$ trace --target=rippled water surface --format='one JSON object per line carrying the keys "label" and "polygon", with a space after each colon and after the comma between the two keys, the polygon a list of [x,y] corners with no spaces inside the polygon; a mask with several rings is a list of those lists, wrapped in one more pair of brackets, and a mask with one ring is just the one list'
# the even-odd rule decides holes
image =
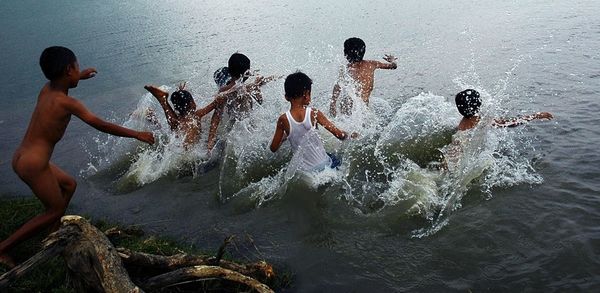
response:
{"label": "rippled water surface", "polygon": [[[600,289],[600,187],[599,124],[600,64],[600,3],[596,1],[402,1],[349,2],[345,1],[137,1],[0,1],[0,70],[0,147],[0,197],[29,195],[31,191],[11,172],[10,159],[22,137],[44,80],[36,61],[46,46],[63,45],[74,50],[82,67],[95,66],[100,73],[71,92],[97,114],[119,124],[154,131],[160,142],[149,149],[130,140],[110,138],[75,119],[54,151],[53,162],[75,176],[79,183],[70,211],[133,224],[205,247],[218,247],[226,235],[236,234],[236,245],[230,251],[234,256],[265,259],[294,274],[294,284],[287,290],[300,292],[471,291],[595,291]],[[313,79],[312,106],[325,111],[343,58],[343,40],[356,35],[367,42],[366,58],[377,59],[392,53],[399,58],[397,71],[377,71],[371,106],[348,118],[333,119],[340,127],[361,133],[359,140],[341,143],[320,130],[326,149],[342,157],[342,167],[309,176],[294,173],[288,145],[275,155],[267,149],[278,115],[287,109],[281,79],[263,87],[265,103],[223,137],[224,155],[218,167],[201,174],[192,174],[188,168],[207,159],[203,144],[186,153],[174,135],[147,123],[139,114],[159,106],[142,88],[150,82],[171,91],[180,81],[187,81],[198,105],[206,105],[216,90],[211,73],[226,63],[229,55],[237,51],[246,54],[262,75],[286,75],[300,69]],[[511,129],[493,129],[483,123],[471,133],[456,172],[441,172],[429,167],[449,142],[460,119],[452,95],[469,86],[482,92],[484,121],[539,111],[551,111],[556,119]]]}

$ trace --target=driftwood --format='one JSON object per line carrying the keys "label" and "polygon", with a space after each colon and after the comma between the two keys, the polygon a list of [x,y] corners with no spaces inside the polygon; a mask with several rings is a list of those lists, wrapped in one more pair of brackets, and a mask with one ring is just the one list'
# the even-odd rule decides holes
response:
{"label": "driftwood", "polygon": [[[36,266],[55,256],[62,255],[72,277],[74,289],[78,292],[144,292],[141,288],[151,291],[186,283],[190,281],[214,279],[225,280],[246,286],[257,292],[273,292],[270,288],[262,283],[271,280],[274,274],[271,266],[263,261],[247,264],[241,264],[221,259],[227,244],[231,241],[231,237],[226,239],[215,257],[180,254],[169,256],[164,256],[148,254],[129,250],[124,248],[115,248],[104,233],[79,216],[66,216],[61,219],[62,225],[58,231],[49,235],[43,242],[43,250],[31,258],[0,277],[0,291],[16,279],[25,274]],[[146,276],[136,279],[137,285],[130,279],[130,273],[126,270],[125,266],[163,272],[156,276]]]}
{"label": "driftwood", "polygon": [[270,288],[257,280],[234,271],[217,266],[195,266],[193,267],[189,267],[183,268],[151,278],[144,285],[145,288],[152,289],[158,289],[170,286],[170,285],[192,280],[196,279],[217,278],[233,281],[247,286],[260,293],[274,292]]}
{"label": "driftwood", "polygon": [[[162,270],[173,270],[186,267],[215,265],[213,258],[215,257],[179,254],[168,256],[155,255],[132,251],[124,248],[118,248],[117,250],[125,265]],[[260,281],[267,282],[273,278],[274,274],[272,266],[263,261],[256,262],[248,264],[240,264],[222,259],[217,265],[223,268],[234,271],[255,278]]]}

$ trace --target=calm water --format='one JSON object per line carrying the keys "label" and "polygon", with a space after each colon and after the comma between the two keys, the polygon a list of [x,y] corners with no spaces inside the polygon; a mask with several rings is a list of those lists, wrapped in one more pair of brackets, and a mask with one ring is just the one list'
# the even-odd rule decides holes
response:
{"label": "calm water", "polygon": [[[313,78],[313,104],[325,110],[342,58],[342,43],[347,37],[358,36],[367,41],[367,58],[376,59],[389,52],[399,57],[399,70],[377,72],[373,108],[382,109],[372,129],[353,120],[335,120],[344,127],[364,132],[362,140],[341,145],[323,133],[328,148],[344,155],[345,165],[330,181],[315,188],[301,180],[280,181],[289,156],[285,149],[275,156],[264,150],[278,114],[286,110],[281,80],[264,87],[265,104],[252,119],[234,127],[222,166],[200,176],[180,176],[173,148],[139,148],[131,141],[110,139],[74,118],[52,161],[78,178],[79,186],[70,211],[133,224],[205,247],[217,247],[226,235],[236,234],[237,246],[230,253],[269,261],[294,272],[293,292],[463,291],[596,291],[600,289],[600,187],[599,124],[600,64],[600,2],[590,1],[439,1],[369,2],[323,1],[230,1],[226,3],[187,1],[0,1],[0,125],[4,129],[0,137],[0,197],[31,194],[12,172],[9,162],[26,128],[39,89],[44,81],[36,61],[46,46],[63,45],[74,50],[82,67],[95,66],[100,73],[71,92],[101,117],[126,125],[136,125],[128,115],[153,104],[142,88],[148,83],[171,87],[186,79],[201,106],[215,90],[211,72],[225,64],[231,52],[246,53],[262,74],[288,74],[300,68]],[[480,130],[485,142],[478,147],[495,159],[472,180],[462,176],[444,192],[421,192],[432,184],[422,159],[447,142],[458,119],[451,97],[468,85],[484,91],[489,116],[508,116],[543,110],[555,113],[556,119],[506,131]],[[413,202],[432,204],[415,215],[409,208]],[[442,215],[438,212],[451,205],[455,208]],[[479,158],[467,160],[481,167]],[[412,237],[425,230],[429,236]]]}

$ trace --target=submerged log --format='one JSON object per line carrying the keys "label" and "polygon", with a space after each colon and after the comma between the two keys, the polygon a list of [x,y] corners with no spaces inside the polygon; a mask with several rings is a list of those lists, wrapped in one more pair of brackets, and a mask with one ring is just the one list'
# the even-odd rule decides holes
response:
{"label": "submerged log", "polygon": [[[274,292],[262,282],[271,280],[274,275],[272,266],[263,261],[247,264],[240,264],[222,259],[225,248],[232,238],[227,238],[215,257],[180,254],[169,256],[154,255],[133,251],[123,248],[116,249],[104,233],[100,231],[83,218],[78,216],[66,216],[61,219],[61,226],[58,231],[49,235],[43,242],[43,250],[31,258],[0,277],[0,289],[7,287],[11,282],[22,276],[35,267],[55,256],[62,255],[68,267],[73,283],[74,289],[78,292],[143,292],[140,287],[150,290],[160,289],[177,285],[189,281],[212,279],[221,279],[244,285],[258,292]],[[124,264],[151,271],[161,270],[166,273],[156,276],[145,276],[137,281],[142,286],[138,287],[132,280]]]}

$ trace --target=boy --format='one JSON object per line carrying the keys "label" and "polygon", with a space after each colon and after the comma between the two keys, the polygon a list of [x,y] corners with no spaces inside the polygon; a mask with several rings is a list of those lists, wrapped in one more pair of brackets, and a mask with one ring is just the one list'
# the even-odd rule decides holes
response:
{"label": "boy", "polygon": [[148,85],[144,87],[147,90],[158,100],[165,114],[166,119],[169,126],[172,131],[176,131],[185,135],[184,140],[184,145],[186,148],[194,144],[199,140],[201,131],[200,124],[200,119],[207,113],[208,109],[203,108],[199,110],[196,110],[196,105],[192,96],[191,93],[185,90],[185,83],[179,86],[177,91],[173,92],[170,99],[174,107],[174,110],[167,101],[168,93],[152,85]]}
{"label": "boy", "polygon": [[[224,67],[217,70],[213,75],[215,82],[219,87],[219,93],[215,96],[213,101],[203,108],[196,110],[196,105],[190,92],[185,90],[185,83],[179,86],[178,90],[171,94],[171,101],[175,109],[172,108],[167,101],[168,93],[154,86],[150,85],[145,86],[145,89],[149,91],[159,102],[164,111],[166,117],[171,130],[185,134],[184,145],[188,147],[198,142],[200,137],[201,129],[200,121],[202,117],[216,109],[212,122],[216,125],[211,124],[209,135],[209,151],[214,144],[217,129],[220,119],[220,115],[216,115],[218,111],[222,111],[226,104],[230,106],[229,100],[237,97],[240,87],[234,87],[236,81],[230,73],[232,70],[227,67]],[[244,90],[250,94],[255,94],[258,90],[258,97],[260,93],[259,87],[268,81],[268,78],[258,77],[255,82],[245,85]],[[230,62],[233,66],[233,72],[238,72],[248,69],[244,66]],[[247,59],[249,69],[249,60],[242,54],[236,53],[234,58],[238,58]],[[252,109],[252,101],[248,97],[249,103],[249,108]],[[256,100],[262,102],[262,97]],[[239,105],[238,109],[245,108]]]}
{"label": "boy", "polygon": [[103,132],[118,136],[135,138],[146,143],[153,144],[154,138],[151,132],[139,132],[110,123],[102,120],[89,111],[81,102],[69,96],[68,92],[70,88],[76,88],[80,79],[89,79],[95,75],[96,71],[92,67],[79,72],[79,65],[73,51],[63,47],[49,47],[44,50],[40,58],[40,65],[43,72],[49,81],[41,90],[29,125],[22,142],[15,153],[12,162],[13,170],[31,189],[44,205],[46,209],[44,213],[31,219],[0,244],[0,263],[13,267],[15,263],[7,254],[14,246],[53,225],[56,228],[67,207],[76,188],[76,183],[75,179],[55,165],[50,160],[55,145],[62,137],[73,114],[86,123]]}
{"label": "boy", "polygon": [[[478,123],[480,119],[478,113],[481,105],[480,94],[476,90],[468,89],[458,93],[455,98],[456,105],[459,112],[463,117],[459,124],[458,129],[460,131],[468,130],[475,127]],[[504,119],[494,119],[492,126],[499,127],[512,127],[520,125],[532,120],[539,119],[547,119],[549,120],[553,118],[552,114],[545,112],[539,112],[537,113],[516,118]]]}
{"label": "boy", "polygon": [[211,151],[216,142],[216,135],[218,127],[220,123],[225,106],[227,106],[227,111],[233,121],[240,120],[253,109],[253,99],[262,105],[263,99],[259,88],[274,78],[268,78],[258,77],[254,83],[245,86],[240,89],[236,84],[245,82],[249,76],[250,64],[250,59],[246,56],[240,53],[233,53],[228,60],[228,72],[230,77],[226,85],[219,88],[219,93],[227,93],[219,99],[214,101],[216,107],[211,119],[211,124],[209,130],[207,146]]}
{"label": "boy", "polygon": [[[461,157],[462,149],[462,140],[466,139],[467,131],[477,126],[480,120],[478,113],[481,105],[480,95],[475,89],[468,89],[458,93],[455,97],[455,101],[458,111],[463,117],[458,126],[458,132],[453,138],[453,142],[442,149],[444,160],[442,164],[442,169],[455,169]],[[547,119],[549,120],[553,118],[552,114],[545,112],[539,112],[534,114],[523,116],[518,118],[500,119],[494,119],[492,123],[493,127],[514,127],[536,119]]]}
{"label": "boy", "polygon": [[[294,154],[299,150],[300,146],[307,138],[307,133],[311,130],[316,129],[318,123],[323,126],[336,137],[341,140],[349,138],[349,134],[339,129],[331,122],[325,116],[321,111],[308,107],[311,101],[311,90],[312,80],[305,74],[301,72],[297,72],[290,75],[284,81],[285,99],[290,102],[290,110],[279,117],[270,148],[271,152],[276,152],[285,139],[289,140]],[[326,153],[321,140],[319,139],[309,146],[314,149],[309,150],[303,149],[303,165],[302,169],[306,171],[313,171],[322,169],[325,167],[337,167],[332,165],[335,161]],[[357,134],[353,133],[351,138],[355,138]]]}
{"label": "boy", "polygon": [[[330,107],[330,114],[335,117],[337,114],[336,104],[341,92],[341,88],[340,83],[344,82],[348,83],[346,76],[346,72],[350,77],[352,82],[355,87],[356,93],[365,103],[368,107],[370,95],[373,89],[374,81],[374,73],[376,69],[396,69],[397,65],[395,61],[397,58],[391,55],[385,55],[384,59],[387,63],[371,60],[363,60],[366,48],[364,41],[358,38],[349,38],[344,43],[344,54],[349,63],[346,65],[346,70],[342,70],[339,78],[334,87]],[[351,97],[345,95],[340,102],[340,110],[342,114],[349,115],[352,113],[353,102]]]}

